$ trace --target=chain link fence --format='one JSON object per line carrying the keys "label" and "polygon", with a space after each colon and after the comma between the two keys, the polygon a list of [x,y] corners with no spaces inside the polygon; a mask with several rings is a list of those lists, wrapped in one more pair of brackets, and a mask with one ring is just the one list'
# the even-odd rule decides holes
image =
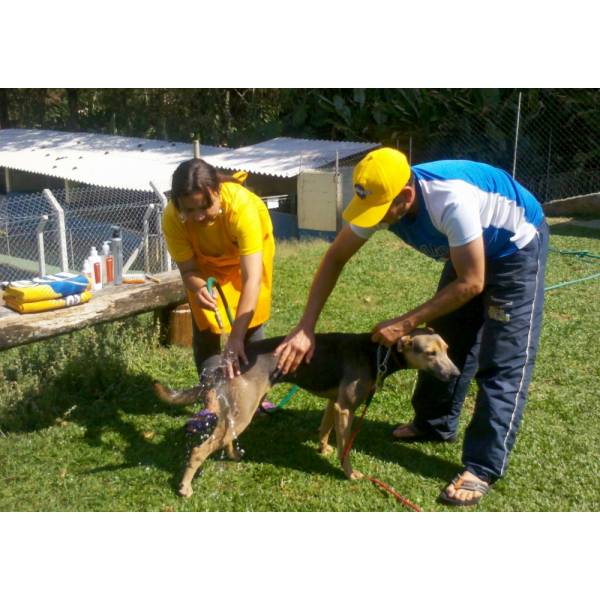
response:
{"label": "chain link fence", "polygon": [[[423,123],[417,123],[414,134],[398,135],[396,146],[407,155],[412,164],[448,159],[462,159],[488,163],[506,170],[528,189],[542,202],[600,192],[600,90],[489,90],[490,96],[480,107],[466,106],[464,111],[450,110],[448,118],[437,121],[435,128]],[[354,166],[362,156],[357,156],[338,161],[341,172]],[[331,163],[318,170],[334,172],[335,164]]]}
{"label": "chain link fence", "polygon": [[517,178],[543,202],[551,200],[600,192],[600,90],[580,90],[580,96],[570,97],[567,90],[523,91],[521,102],[521,120],[518,133],[515,169]]}
{"label": "chain link fence", "polygon": [[[468,107],[462,112],[452,111],[448,119],[437,122],[436,128],[415,127],[420,133],[406,136],[395,145],[407,155],[411,164],[448,159],[462,159],[488,163],[506,170],[535,195],[541,203],[576,196],[600,193],[600,90],[504,90],[488,99],[488,109]],[[364,153],[312,170],[333,176],[334,187],[330,190],[326,179],[323,185],[329,197],[337,196],[337,230],[341,226],[340,211],[344,209],[352,195],[352,170]],[[326,193],[317,193],[312,203],[315,207],[319,198],[325,198]],[[299,198],[300,205],[306,199]]]}
{"label": "chain link fence", "polygon": [[152,273],[171,269],[170,259],[166,255],[161,228],[162,204],[154,191],[145,192],[89,186],[76,186],[72,184],[66,189],[58,189],[37,193],[10,193],[0,197],[0,281],[25,279],[41,274],[51,274],[66,270],[80,272],[93,246],[101,253],[103,242],[111,239],[112,226],[120,225],[125,270]]}
{"label": "chain link fence", "polygon": [[600,90],[546,90],[515,91],[498,96],[491,110],[465,111],[464,115],[450,119],[429,135],[409,137],[408,142],[399,148],[409,155],[413,164],[444,159],[465,159],[484,162],[500,167],[510,173],[543,203],[552,200],[600,192]]}

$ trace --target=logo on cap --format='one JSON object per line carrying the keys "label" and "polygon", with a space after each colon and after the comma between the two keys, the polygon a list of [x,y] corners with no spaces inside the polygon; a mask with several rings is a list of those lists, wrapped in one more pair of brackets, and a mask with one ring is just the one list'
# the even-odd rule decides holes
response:
{"label": "logo on cap", "polygon": [[371,194],[373,192],[365,190],[365,188],[360,184],[355,184],[354,188],[355,190],[356,195],[360,197],[363,201],[366,197],[366,196]]}

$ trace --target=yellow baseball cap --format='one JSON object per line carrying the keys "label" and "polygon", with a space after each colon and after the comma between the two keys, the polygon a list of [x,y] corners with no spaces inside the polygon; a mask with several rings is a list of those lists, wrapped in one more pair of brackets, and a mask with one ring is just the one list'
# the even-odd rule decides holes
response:
{"label": "yellow baseball cap", "polygon": [[398,195],[410,178],[410,168],[406,156],[400,151],[390,148],[380,148],[369,153],[355,166],[353,173],[353,182],[355,194],[351,201],[343,213],[343,218],[347,221],[360,227],[371,227],[379,223],[386,213],[391,203]]}

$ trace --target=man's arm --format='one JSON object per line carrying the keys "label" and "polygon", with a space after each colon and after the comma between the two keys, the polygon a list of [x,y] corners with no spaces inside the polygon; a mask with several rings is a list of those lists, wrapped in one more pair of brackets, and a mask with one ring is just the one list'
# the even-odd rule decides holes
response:
{"label": "man's arm", "polygon": [[348,260],[358,251],[367,240],[357,236],[347,224],[337,236],[326,253],[313,279],[304,313],[297,325],[277,348],[274,353],[279,357],[278,367],[284,374],[290,371],[295,371],[304,358],[309,363],[314,352],[314,331],[320,314],[328,298],[336,285],[339,276]]}
{"label": "man's arm", "polygon": [[431,299],[407,313],[393,319],[379,323],[373,330],[372,340],[379,343],[389,346],[396,342],[400,337],[409,333],[421,324],[429,322],[443,315],[450,313],[466,303],[483,291],[485,280],[485,258],[483,242],[484,238],[480,237],[460,247],[450,248],[450,257],[458,277],[435,294]]}

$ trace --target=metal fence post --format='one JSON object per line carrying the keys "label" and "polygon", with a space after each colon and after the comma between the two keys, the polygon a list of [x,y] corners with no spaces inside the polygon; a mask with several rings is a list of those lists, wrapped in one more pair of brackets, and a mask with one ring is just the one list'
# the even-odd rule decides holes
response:
{"label": "metal fence post", "polygon": [[162,233],[162,215],[167,206],[168,201],[164,193],[150,180],[150,185],[156,196],[160,201],[160,205],[157,209],[157,230],[162,248],[163,261],[164,263],[163,268],[168,271],[173,270],[172,265],[171,258],[166,245],[166,242]]}
{"label": "metal fence post", "polygon": [[142,240],[132,252],[123,266],[123,274],[127,273],[129,269],[133,264],[137,258],[142,248],[144,248],[144,272],[149,273],[150,272],[148,260],[148,235],[149,231],[148,222],[151,215],[155,208],[155,204],[150,203],[145,211],[143,219],[143,231]]}
{"label": "metal fence post", "polygon": [[342,211],[343,203],[341,173],[339,167],[339,153],[337,150],[336,152],[335,171],[334,176],[334,180],[336,188],[336,233],[339,233],[342,227]]}
{"label": "metal fence post", "polygon": [[512,175],[514,179],[516,175],[517,150],[518,150],[519,131],[520,123],[521,108],[522,92],[519,92],[518,99],[517,116],[515,134],[514,152],[513,159],[513,164]]}
{"label": "metal fence post", "polygon": [[144,269],[145,273],[150,273],[150,267],[149,244],[149,220],[151,215],[154,210],[155,206],[154,204],[150,204],[144,215],[143,224],[143,232],[144,254]]}
{"label": "metal fence post", "polygon": [[49,215],[45,214],[40,217],[37,228],[38,259],[39,265],[39,272],[42,277],[46,275],[45,260],[44,235],[44,229],[48,221]]}
{"label": "metal fence post", "polygon": [[545,184],[544,203],[548,200],[549,195],[550,175],[550,170],[552,151],[552,137],[553,131],[551,127],[550,129],[548,143],[548,149],[546,169]]}
{"label": "metal fence post", "polygon": [[7,167],[5,167],[4,169],[5,187],[7,196],[12,190],[11,180],[10,173],[10,169]]}
{"label": "metal fence post", "polygon": [[64,211],[50,190],[44,188],[43,193],[44,197],[49,201],[57,218],[58,224],[59,244],[60,254],[61,270],[64,272],[68,271],[68,259],[66,237],[66,231]]}

